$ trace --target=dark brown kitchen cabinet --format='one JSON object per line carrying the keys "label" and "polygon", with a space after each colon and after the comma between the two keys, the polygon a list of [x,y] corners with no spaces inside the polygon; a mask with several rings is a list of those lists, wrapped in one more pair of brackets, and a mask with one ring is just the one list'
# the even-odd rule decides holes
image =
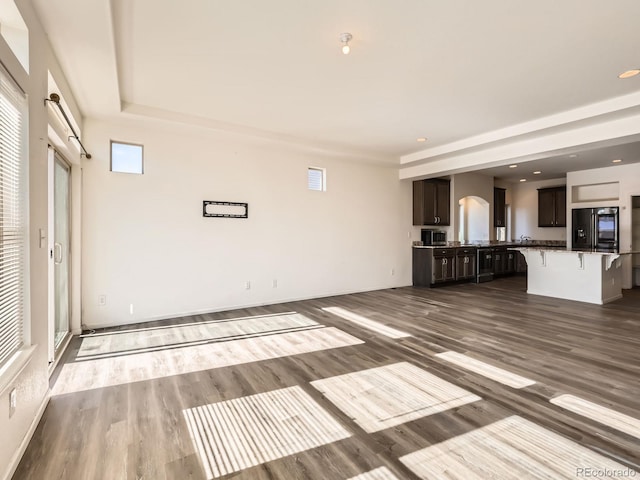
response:
{"label": "dark brown kitchen cabinet", "polygon": [[506,189],[494,187],[494,227],[506,227]]}
{"label": "dark brown kitchen cabinet", "polygon": [[446,249],[447,251],[443,253],[434,252],[432,260],[431,283],[434,284],[442,283],[455,280],[456,276],[455,263],[455,249]]}
{"label": "dark brown kitchen cabinet", "polygon": [[519,251],[515,251],[515,273],[520,274],[526,274],[527,272],[527,264],[525,256],[520,252]]}
{"label": "dark brown kitchen cabinet", "polygon": [[475,280],[476,274],[476,254],[477,250],[474,248],[458,248],[456,251],[456,280]]}
{"label": "dark brown kitchen cabinet", "polygon": [[413,248],[413,285],[430,287],[448,283],[456,280],[456,248]]}
{"label": "dark brown kitchen cabinet", "polygon": [[566,186],[548,188],[538,189],[538,227],[566,227]]}
{"label": "dark brown kitchen cabinet", "polygon": [[428,179],[413,182],[413,225],[431,225],[450,226],[450,181],[446,179]]}
{"label": "dark brown kitchen cabinet", "polygon": [[506,273],[507,261],[507,252],[506,248],[492,248],[493,258],[493,271],[494,275],[503,275]]}
{"label": "dark brown kitchen cabinet", "polygon": [[518,251],[516,250],[507,250],[506,255],[505,274],[512,274],[516,272],[517,257]]}

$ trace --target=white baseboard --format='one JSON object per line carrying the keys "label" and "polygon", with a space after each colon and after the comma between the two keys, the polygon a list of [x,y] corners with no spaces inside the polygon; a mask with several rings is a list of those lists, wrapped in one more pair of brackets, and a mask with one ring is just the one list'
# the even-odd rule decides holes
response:
{"label": "white baseboard", "polygon": [[29,428],[18,449],[15,453],[11,460],[7,470],[3,476],[3,480],[10,480],[14,474],[29,444],[42,417],[50,399],[51,391],[52,390],[48,389],[38,410]]}
{"label": "white baseboard", "polygon": [[141,319],[137,319],[124,323],[116,323],[110,322],[98,324],[92,324],[83,319],[83,325],[88,329],[96,329],[113,327],[136,323],[140,323],[191,316],[219,312],[269,305],[276,305],[286,303],[345,295],[397,288],[401,288],[405,286],[411,286],[409,285],[375,287],[371,287],[357,290],[334,292],[328,292],[317,295],[291,298],[278,299],[271,302],[268,301],[250,304],[220,306],[201,309],[193,311],[188,311],[178,312]]}

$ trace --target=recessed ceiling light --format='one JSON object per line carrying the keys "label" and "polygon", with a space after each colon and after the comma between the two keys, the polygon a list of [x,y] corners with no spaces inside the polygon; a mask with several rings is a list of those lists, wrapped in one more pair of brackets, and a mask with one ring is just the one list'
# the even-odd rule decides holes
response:
{"label": "recessed ceiling light", "polygon": [[533,174],[536,175],[541,174],[541,171],[534,171]]}
{"label": "recessed ceiling light", "polygon": [[626,71],[618,75],[618,78],[623,79],[630,78],[639,74],[640,74],[640,69],[632,69],[627,71]]}
{"label": "recessed ceiling light", "polygon": [[428,139],[424,137],[421,137],[416,139],[418,140],[416,141],[420,142],[424,142]]}
{"label": "recessed ceiling light", "polygon": [[579,156],[576,154],[573,154],[569,155],[569,158],[576,158]]}
{"label": "recessed ceiling light", "polygon": [[522,182],[526,182],[528,180],[524,178],[523,178],[518,181]]}
{"label": "recessed ceiling light", "polygon": [[516,168],[519,166],[515,164],[513,165],[509,165],[509,168]]}
{"label": "recessed ceiling light", "polygon": [[622,159],[616,159],[612,160],[612,163],[621,163],[622,161]]}

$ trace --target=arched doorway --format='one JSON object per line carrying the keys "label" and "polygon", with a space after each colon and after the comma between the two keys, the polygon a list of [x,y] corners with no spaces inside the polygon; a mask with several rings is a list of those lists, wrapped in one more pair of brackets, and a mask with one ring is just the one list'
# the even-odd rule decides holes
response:
{"label": "arched doorway", "polygon": [[468,196],[459,200],[459,222],[458,239],[461,243],[465,243],[477,241],[488,241],[490,238],[490,205],[488,201],[478,196]]}

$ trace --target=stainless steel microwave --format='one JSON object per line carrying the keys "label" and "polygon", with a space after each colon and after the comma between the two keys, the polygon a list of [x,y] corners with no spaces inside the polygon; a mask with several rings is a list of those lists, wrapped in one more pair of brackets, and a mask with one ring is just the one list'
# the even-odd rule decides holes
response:
{"label": "stainless steel microwave", "polygon": [[427,229],[421,229],[421,240],[423,245],[430,246],[443,246],[447,244],[447,232],[443,230]]}

